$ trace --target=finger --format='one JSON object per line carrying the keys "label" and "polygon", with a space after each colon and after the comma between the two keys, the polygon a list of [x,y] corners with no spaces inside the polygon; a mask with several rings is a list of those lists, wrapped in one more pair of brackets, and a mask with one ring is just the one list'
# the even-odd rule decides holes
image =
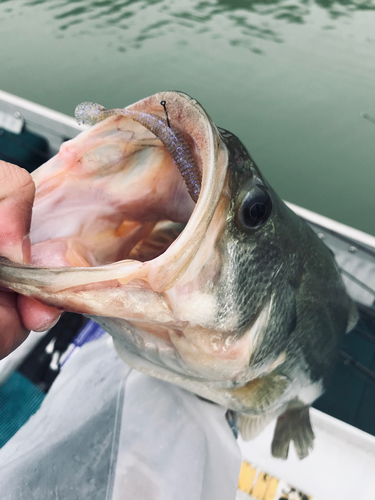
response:
{"label": "finger", "polygon": [[0,292],[0,316],[1,320],[0,339],[0,359],[6,356],[22,343],[27,337],[29,332],[23,324],[17,309],[17,294],[6,292]]}
{"label": "finger", "polygon": [[0,254],[16,262],[28,262],[30,258],[30,245],[28,237],[30,227],[32,207],[35,194],[35,185],[32,178],[29,173],[25,170],[16,166],[0,160]]}
{"label": "finger", "polygon": [[[24,169],[0,160],[0,254],[16,262],[29,263],[31,256],[31,249],[29,236],[32,208],[35,195],[35,184],[29,173]],[[26,328],[36,330],[44,330],[57,320],[61,313],[56,309],[45,306],[32,299],[20,296],[14,305],[19,307],[19,317]]]}
{"label": "finger", "polygon": [[38,331],[44,331],[54,326],[60,317],[61,311],[43,304],[31,298],[20,295],[18,297],[18,307],[20,312],[20,316],[25,327],[31,330]]}

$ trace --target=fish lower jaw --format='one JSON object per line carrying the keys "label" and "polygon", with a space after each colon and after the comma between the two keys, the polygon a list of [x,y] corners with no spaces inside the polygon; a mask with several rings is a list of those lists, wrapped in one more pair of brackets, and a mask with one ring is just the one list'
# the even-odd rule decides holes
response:
{"label": "fish lower jaw", "polygon": [[[103,326],[114,338],[115,346],[121,358],[135,368],[141,363],[145,371],[151,375],[168,370],[182,378],[199,380],[213,388],[222,389],[237,387],[248,380],[249,371],[245,360],[242,359],[219,357],[202,352],[191,342],[182,329],[175,328],[171,325],[168,327],[140,321],[128,321],[114,318],[94,317],[92,318]],[[139,358],[143,358],[142,364]]]}

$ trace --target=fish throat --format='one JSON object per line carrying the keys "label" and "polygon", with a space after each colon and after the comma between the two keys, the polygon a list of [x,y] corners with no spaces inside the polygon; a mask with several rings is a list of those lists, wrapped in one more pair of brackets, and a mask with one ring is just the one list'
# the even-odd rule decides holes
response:
{"label": "fish throat", "polygon": [[42,172],[36,173],[37,191],[32,230],[32,263],[38,265],[88,267],[101,266],[129,259],[144,262],[154,259],[163,254],[183,231],[195,207],[202,185],[201,161],[193,139],[172,122],[171,126],[160,116],[143,112],[125,109],[107,110],[98,104],[84,103],[77,107],[76,116],[79,123],[92,125],[97,124],[98,132],[91,132],[90,141],[72,149],[69,142],[63,146],[59,154],[61,164],[47,167],[41,183],[37,183]]}

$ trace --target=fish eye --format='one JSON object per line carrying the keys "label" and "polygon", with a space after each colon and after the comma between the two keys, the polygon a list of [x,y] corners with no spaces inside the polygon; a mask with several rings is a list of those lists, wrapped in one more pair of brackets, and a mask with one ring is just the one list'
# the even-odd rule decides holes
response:
{"label": "fish eye", "polygon": [[268,219],[272,210],[272,203],[270,195],[263,186],[255,185],[248,191],[244,197],[238,212],[238,220],[242,226],[253,229],[262,226]]}

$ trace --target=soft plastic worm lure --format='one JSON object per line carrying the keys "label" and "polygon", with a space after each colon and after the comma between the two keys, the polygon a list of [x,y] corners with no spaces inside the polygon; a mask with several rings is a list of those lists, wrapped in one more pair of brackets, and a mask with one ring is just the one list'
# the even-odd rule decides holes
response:
{"label": "soft plastic worm lure", "polygon": [[170,125],[169,118],[168,122],[160,117],[145,113],[126,109],[118,109],[108,110],[99,104],[88,102],[84,102],[77,106],[75,113],[76,120],[80,124],[86,124],[93,125],[101,121],[110,116],[117,115],[124,115],[139,123],[149,130],[162,141],[178,168],[184,180],[190,195],[194,202],[197,202],[200,191],[202,179],[201,173],[191,150],[184,135],[174,127]]}

